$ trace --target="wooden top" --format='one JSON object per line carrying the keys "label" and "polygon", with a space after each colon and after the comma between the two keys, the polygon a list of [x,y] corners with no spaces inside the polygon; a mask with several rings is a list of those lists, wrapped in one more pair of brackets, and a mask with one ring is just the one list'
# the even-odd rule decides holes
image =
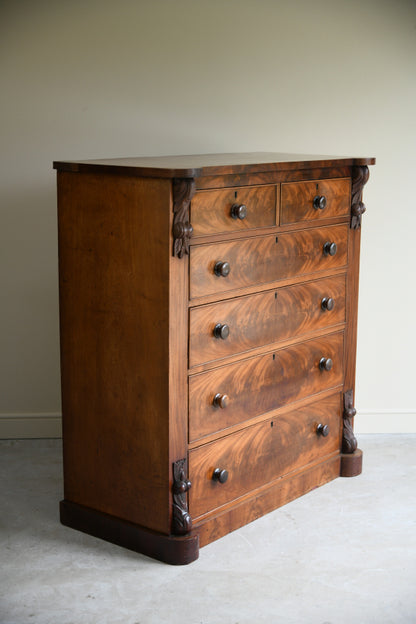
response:
{"label": "wooden top", "polygon": [[197,178],[205,176],[255,173],[298,169],[319,168],[342,166],[359,166],[375,164],[375,158],[362,158],[278,153],[266,152],[212,154],[150,157],[137,157],[75,161],[55,161],[52,166],[59,171],[84,172],[107,172],[142,177],[175,178]]}

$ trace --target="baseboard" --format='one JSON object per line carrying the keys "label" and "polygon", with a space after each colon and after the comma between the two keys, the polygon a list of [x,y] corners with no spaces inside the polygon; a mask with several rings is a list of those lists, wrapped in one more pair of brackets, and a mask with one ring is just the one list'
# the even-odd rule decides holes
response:
{"label": "baseboard", "polygon": [[[61,413],[27,413],[25,414],[0,414],[0,439],[50,438],[62,438]],[[416,409],[410,410],[359,410],[355,419],[354,428],[356,434],[375,433],[416,433]]]}
{"label": "baseboard", "polygon": [[387,409],[371,410],[362,410],[358,408],[357,415],[354,420],[354,430],[357,435],[368,433],[416,433],[416,409],[402,410]]}
{"label": "baseboard", "polygon": [[61,414],[57,413],[27,413],[25,414],[0,414],[0,439],[15,439],[38,438],[62,438],[62,429]]}

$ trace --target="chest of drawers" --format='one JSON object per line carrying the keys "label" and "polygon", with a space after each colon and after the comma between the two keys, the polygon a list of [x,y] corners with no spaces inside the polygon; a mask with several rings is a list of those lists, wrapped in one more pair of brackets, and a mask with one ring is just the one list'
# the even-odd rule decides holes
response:
{"label": "chest of drawers", "polygon": [[61,522],[72,527],[173,564],[189,563],[198,557],[199,547],[210,542],[338,476],[353,476],[361,472],[362,455],[353,433],[356,333],[361,216],[365,209],[361,196],[373,158],[335,158],[265,153],[121,159],[54,163],[58,176],[61,360],[64,466],[64,499],[61,503]]}

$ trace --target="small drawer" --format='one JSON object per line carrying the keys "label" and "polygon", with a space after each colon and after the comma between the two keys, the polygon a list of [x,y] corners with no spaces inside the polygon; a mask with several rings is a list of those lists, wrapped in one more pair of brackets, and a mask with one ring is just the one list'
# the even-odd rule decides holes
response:
{"label": "small drawer", "polygon": [[189,441],[194,441],[273,410],[284,406],[290,402],[339,386],[343,381],[343,331],[331,335],[311,340],[259,356],[254,357],[205,372],[189,376]]}
{"label": "small drawer", "polygon": [[308,275],[320,271],[342,267],[347,264],[348,225],[337,225],[285,233],[260,237],[246,238],[234,241],[193,246],[190,251],[190,299],[202,296],[223,293],[245,287],[264,284],[298,276]]}
{"label": "small drawer", "polygon": [[340,394],[336,394],[248,428],[216,441],[202,446],[189,452],[189,477],[192,484],[189,494],[189,512],[194,519],[220,507],[288,473],[337,451],[340,447],[341,427],[340,406]]}
{"label": "small drawer", "polygon": [[276,186],[245,187],[205,191],[198,191],[191,202],[191,209],[190,220],[193,230],[193,239],[199,236],[208,235],[224,232],[231,232],[253,228],[270,227],[276,225]]}
{"label": "small drawer", "polygon": [[331,218],[347,216],[350,210],[350,178],[336,179],[305,182],[285,183],[281,185],[281,200],[280,221],[282,225],[305,221],[309,221],[324,218]]}
{"label": "small drawer", "polygon": [[[328,327],[345,322],[345,274],[314,281],[221,302],[193,308],[190,312],[189,368],[261,346],[287,339],[295,335],[299,336],[315,330]],[[226,327],[226,335],[222,338],[218,327]]]}

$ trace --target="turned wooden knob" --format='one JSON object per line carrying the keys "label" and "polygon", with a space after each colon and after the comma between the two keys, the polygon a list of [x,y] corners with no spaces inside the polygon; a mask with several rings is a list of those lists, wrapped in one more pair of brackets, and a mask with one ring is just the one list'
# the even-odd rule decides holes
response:
{"label": "turned wooden knob", "polygon": [[324,255],[328,255],[333,256],[337,253],[337,246],[335,242],[329,242],[329,241],[325,243],[323,247],[323,251]]}
{"label": "turned wooden knob", "polygon": [[224,469],[216,468],[213,473],[213,480],[217,481],[221,483],[225,483],[227,481],[228,477],[228,471]]}
{"label": "turned wooden knob", "polygon": [[229,275],[230,271],[230,265],[228,262],[224,261],[224,262],[220,261],[215,264],[214,269],[214,273],[218,276],[226,277]]}
{"label": "turned wooden knob", "polygon": [[247,214],[247,208],[245,204],[234,204],[231,208],[231,217],[234,219],[238,219],[242,220],[246,218]]}
{"label": "turned wooden knob", "polygon": [[321,302],[321,308],[324,310],[330,311],[333,310],[335,303],[333,298],[329,297],[324,297]]}
{"label": "turned wooden knob", "polygon": [[327,437],[329,433],[329,427],[330,426],[319,423],[316,428],[316,433],[324,437]]}
{"label": "turned wooden knob", "polygon": [[228,404],[229,398],[226,394],[223,394],[217,393],[214,397],[213,401],[213,405],[220,408],[224,409],[226,408]]}
{"label": "turned wooden knob", "polygon": [[226,324],[217,323],[215,327],[213,332],[215,337],[219,339],[223,339],[224,340],[228,338],[229,334],[229,326]]}
{"label": "turned wooden knob", "polygon": [[322,357],[319,362],[319,368],[322,370],[329,371],[332,369],[333,363],[332,359],[330,358],[328,358]]}
{"label": "turned wooden knob", "polygon": [[317,195],[317,196],[314,197],[313,202],[313,207],[318,210],[318,209],[322,210],[326,208],[327,202],[326,197],[322,195],[322,196]]}

